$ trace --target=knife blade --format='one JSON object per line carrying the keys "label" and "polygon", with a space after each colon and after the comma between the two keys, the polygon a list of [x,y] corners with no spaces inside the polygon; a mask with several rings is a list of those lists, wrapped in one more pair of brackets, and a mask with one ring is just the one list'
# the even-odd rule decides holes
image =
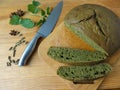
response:
{"label": "knife blade", "polygon": [[61,13],[63,5],[63,1],[60,1],[52,11],[51,13],[48,17],[46,21],[40,28],[36,34],[30,42],[24,51],[22,55],[18,64],[20,66],[24,66],[26,63],[28,59],[32,53],[34,49],[39,38],[42,37],[44,38],[48,36],[51,32],[55,26]]}

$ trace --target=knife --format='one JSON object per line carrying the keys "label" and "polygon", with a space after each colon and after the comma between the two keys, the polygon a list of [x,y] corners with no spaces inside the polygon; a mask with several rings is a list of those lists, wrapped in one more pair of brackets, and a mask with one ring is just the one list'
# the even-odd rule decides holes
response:
{"label": "knife", "polygon": [[32,53],[34,49],[39,38],[42,37],[44,38],[48,36],[51,32],[55,26],[61,13],[63,5],[63,1],[60,1],[52,11],[50,15],[48,17],[46,21],[40,28],[34,37],[30,42],[24,51],[22,55],[18,64],[20,66],[24,66],[26,63],[29,57]]}

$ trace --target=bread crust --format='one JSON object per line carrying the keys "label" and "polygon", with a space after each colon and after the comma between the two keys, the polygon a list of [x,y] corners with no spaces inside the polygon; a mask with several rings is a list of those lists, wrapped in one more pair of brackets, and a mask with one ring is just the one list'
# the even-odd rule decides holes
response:
{"label": "bread crust", "polygon": [[[119,29],[120,22],[119,18],[114,12],[107,8],[99,5],[91,4],[82,4],[84,5],[80,5],[74,8],[65,16],[64,20],[66,27],[68,27],[70,31],[74,32],[76,35],[86,41],[89,45],[97,50],[100,50],[101,52],[105,52],[105,51],[110,55],[117,51],[119,49],[120,45],[119,41],[120,35],[120,27]],[[101,49],[103,48],[104,50]],[[96,44],[98,45],[95,45]]]}

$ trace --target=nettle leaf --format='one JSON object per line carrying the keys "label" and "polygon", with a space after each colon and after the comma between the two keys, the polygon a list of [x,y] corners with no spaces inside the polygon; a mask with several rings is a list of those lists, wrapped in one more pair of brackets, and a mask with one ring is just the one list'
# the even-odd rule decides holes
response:
{"label": "nettle leaf", "polygon": [[18,25],[21,19],[20,18],[18,15],[13,15],[11,18],[9,23],[13,25]]}
{"label": "nettle leaf", "polygon": [[31,19],[25,18],[21,20],[20,24],[26,28],[33,28],[34,27],[34,23]]}
{"label": "nettle leaf", "polygon": [[36,26],[41,26],[43,23],[44,22],[40,19],[36,24]]}
{"label": "nettle leaf", "polygon": [[47,15],[50,15],[51,11],[50,7],[47,7],[46,9]]}
{"label": "nettle leaf", "polygon": [[34,6],[39,6],[40,4],[40,2],[38,1],[33,0],[32,3]]}
{"label": "nettle leaf", "polygon": [[42,20],[43,24],[46,20],[46,19],[45,16]]}
{"label": "nettle leaf", "polygon": [[43,9],[39,10],[41,11],[41,16],[44,16],[45,15],[45,11]]}
{"label": "nettle leaf", "polygon": [[33,12],[31,13],[35,14],[39,12],[39,8],[36,6],[32,4],[29,4],[28,7],[28,11]]}
{"label": "nettle leaf", "polygon": [[43,24],[45,24],[43,23],[47,20],[44,18],[40,19],[36,24],[36,26],[41,26]]}

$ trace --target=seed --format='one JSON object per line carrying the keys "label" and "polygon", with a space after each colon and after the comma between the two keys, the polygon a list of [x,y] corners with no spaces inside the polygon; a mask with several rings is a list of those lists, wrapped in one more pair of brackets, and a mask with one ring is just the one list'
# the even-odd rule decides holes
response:
{"label": "seed", "polygon": [[11,61],[14,63],[17,61],[13,60]]}
{"label": "seed", "polygon": [[16,51],[15,49],[13,52],[13,57],[15,57]]}
{"label": "seed", "polygon": [[17,61],[15,61],[16,66],[19,62],[19,59],[17,59]]}
{"label": "seed", "polygon": [[11,63],[9,62],[7,62],[7,66],[11,66]]}
{"label": "seed", "polygon": [[11,36],[15,36],[18,35],[18,31],[14,30],[10,30],[12,31],[9,33]]}
{"label": "seed", "polygon": [[18,45],[20,43],[18,42],[17,41],[15,45]]}
{"label": "seed", "polygon": [[26,41],[25,44],[28,44],[30,42]]}
{"label": "seed", "polygon": [[13,47],[13,50],[16,50],[17,44]]}
{"label": "seed", "polygon": [[19,36],[23,36],[23,34],[19,34]]}
{"label": "seed", "polygon": [[9,59],[10,63],[12,63],[12,60]]}
{"label": "seed", "polygon": [[17,32],[17,35],[21,33],[19,32]]}
{"label": "seed", "polygon": [[21,40],[25,39],[25,37],[22,37]]}
{"label": "seed", "polygon": [[24,40],[21,42],[24,43],[26,41]]}
{"label": "seed", "polygon": [[13,49],[13,47],[11,47],[10,46],[9,51]]}
{"label": "seed", "polygon": [[10,63],[12,62],[11,57],[12,56],[8,56],[8,61],[9,59]]}
{"label": "seed", "polygon": [[8,56],[8,59],[11,60],[11,56]]}

